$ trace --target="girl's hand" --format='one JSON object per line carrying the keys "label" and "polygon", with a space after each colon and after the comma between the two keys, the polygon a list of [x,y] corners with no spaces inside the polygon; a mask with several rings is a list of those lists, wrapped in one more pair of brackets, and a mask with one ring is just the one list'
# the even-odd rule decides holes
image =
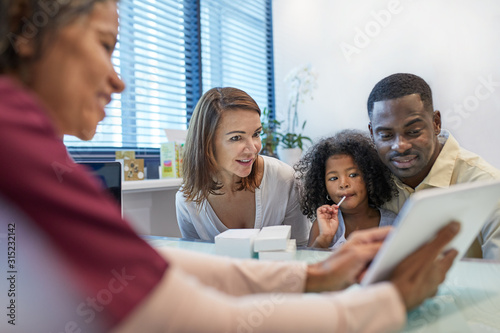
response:
{"label": "girl's hand", "polygon": [[313,244],[313,247],[325,248],[329,247],[337,231],[339,225],[338,216],[338,210],[339,210],[337,205],[323,205],[317,209],[317,222],[319,229],[319,234],[316,238]]}

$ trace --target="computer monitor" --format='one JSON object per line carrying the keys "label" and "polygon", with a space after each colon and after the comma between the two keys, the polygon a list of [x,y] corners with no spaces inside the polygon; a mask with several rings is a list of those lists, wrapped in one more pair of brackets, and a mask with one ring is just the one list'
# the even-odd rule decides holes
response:
{"label": "computer monitor", "polygon": [[83,165],[91,169],[92,173],[101,181],[103,185],[112,195],[118,203],[123,215],[122,200],[122,166],[120,162],[112,161],[103,162],[101,161],[91,161],[89,162],[79,162],[79,164]]}

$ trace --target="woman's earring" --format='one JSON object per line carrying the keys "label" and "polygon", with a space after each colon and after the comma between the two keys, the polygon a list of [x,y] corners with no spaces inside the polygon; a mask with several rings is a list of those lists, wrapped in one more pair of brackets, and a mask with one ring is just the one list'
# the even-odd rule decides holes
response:
{"label": "woman's earring", "polygon": [[332,201],[330,197],[329,198],[329,194],[327,194],[326,197],[327,201]]}

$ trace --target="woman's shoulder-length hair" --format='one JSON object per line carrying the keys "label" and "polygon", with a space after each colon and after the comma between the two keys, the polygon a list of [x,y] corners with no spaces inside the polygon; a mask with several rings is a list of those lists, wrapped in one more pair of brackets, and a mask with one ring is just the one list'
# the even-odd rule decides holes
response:
{"label": "woman's shoulder-length hair", "polygon": [[[223,113],[239,109],[256,111],[260,116],[261,112],[255,100],[245,92],[240,89],[229,87],[209,89],[199,100],[193,112],[190,122],[183,152],[183,159],[182,168],[183,178],[182,191],[187,201],[193,201],[200,205],[211,194],[220,194],[221,184],[216,180],[217,164],[214,153],[214,140],[216,131]],[[254,190],[257,186],[257,177],[256,164],[255,162],[250,175],[242,179],[238,190]]]}

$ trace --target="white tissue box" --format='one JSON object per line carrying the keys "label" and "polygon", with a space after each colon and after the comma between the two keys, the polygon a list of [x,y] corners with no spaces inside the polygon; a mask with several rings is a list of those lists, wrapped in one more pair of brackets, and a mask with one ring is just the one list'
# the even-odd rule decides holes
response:
{"label": "white tissue box", "polygon": [[223,255],[238,258],[248,259],[254,257],[254,241],[259,233],[260,229],[229,229],[215,236],[215,249],[217,255]]}
{"label": "white tissue box", "polygon": [[291,225],[279,225],[277,226],[273,226],[263,227],[258,235],[255,240],[254,249],[256,252],[267,251],[286,250],[288,246],[288,241],[291,236]]}
{"label": "white tissue box", "polygon": [[262,251],[258,253],[260,261],[261,260],[274,260],[276,261],[291,260],[295,259],[296,249],[296,241],[295,239],[291,239],[287,241],[287,247],[285,250],[275,251]]}

